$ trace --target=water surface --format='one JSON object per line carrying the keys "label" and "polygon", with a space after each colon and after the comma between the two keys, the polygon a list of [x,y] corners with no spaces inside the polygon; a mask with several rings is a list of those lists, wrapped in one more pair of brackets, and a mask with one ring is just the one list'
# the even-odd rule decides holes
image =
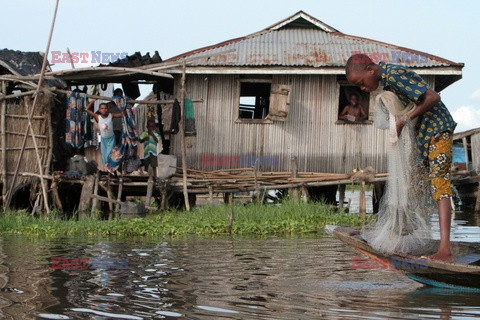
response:
{"label": "water surface", "polygon": [[[480,295],[424,287],[389,270],[352,270],[351,259],[360,255],[325,233],[306,236],[255,238],[222,236],[208,239],[195,237],[146,239],[84,238],[70,238],[52,239],[4,235],[0,239],[0,317],[7,319],[291,319],[467,319],[480,317]],[[98,259],[125,260],[128,265],[118,265],[109,270],[105,268],[65,270],[52,268],[52,257]],[[480,240],[479,231],[458,219],[454,227],[460,237]]]}

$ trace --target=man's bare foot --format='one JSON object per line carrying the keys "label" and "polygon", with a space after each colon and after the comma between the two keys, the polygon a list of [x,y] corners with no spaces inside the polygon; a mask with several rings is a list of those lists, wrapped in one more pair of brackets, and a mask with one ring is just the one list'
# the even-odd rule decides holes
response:
{"label": "man's bare foot", "polygon": [[438,260],[448,262],[453,262],[453,258],[450,253],[447,253],[441,252],[440,251],[435,254],[427,257],[432,260]]}

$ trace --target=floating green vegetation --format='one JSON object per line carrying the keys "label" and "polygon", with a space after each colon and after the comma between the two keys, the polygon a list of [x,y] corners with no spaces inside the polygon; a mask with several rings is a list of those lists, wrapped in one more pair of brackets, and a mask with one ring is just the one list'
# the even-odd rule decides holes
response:
{"label": "floating green vegetation", "polygon": [[256,234],[260,235],[275,234],[311,233],[322,231],[327,224],[332,224],[346,226],[359,226],[365,221],[354,214],[348,214],[321,203],[295,203],[291,201],[285,201],[280,205],[262,204],[235,204],[233,208],[234,215],[232,219],[232,207],[228,205],[194,207],[190,212],[175,210],[150,214],[144,218],[101,220],[91,217],[84,218],[79,220],[59,218],[54,214],[37,218],[23,212],[7,212],[0,215],[0,232],[30,235],[63,236],[85,235],[98,236],[146,236],[194,234],[201,235],[224,234]]}

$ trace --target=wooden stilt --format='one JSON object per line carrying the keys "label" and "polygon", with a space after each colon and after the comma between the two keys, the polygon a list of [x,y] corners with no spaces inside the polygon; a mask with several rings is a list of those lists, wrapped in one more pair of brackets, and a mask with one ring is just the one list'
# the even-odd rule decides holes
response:
{"label": "wooden stilt", "polygon": [[[7,187],[7,166],[6,143],[6,119],[7,101],[3,99],[2,103],[1,116],[1,126],[2,158],[2,202],[4,205],[6,201]],[[2,94],[6,96],[6,82],[2,80]]]}
{"label": "wooden stilt", "polygon": [[478,186],[477,185],[476,199],[475,212],[480,212],[480,182]]}
{"label": "wooden stilt", "polygon": [[[106,184],[107,192],[107,198],[111,200],[113,200],[113,193],[111,187],[111,179],[109,175],[108,174],[107,181],[107,186]],[[109,210],[108,220],[112,220],[114,216],[113,207],[113,202],[108,202]]]}
{"label": "wooden stilt", "polygon": [[360,190],[359,209],[359,214],[361,217],[365,217],[366,215],[366,205],[365,186],[365,181],[362,180],[360,184]]}
{"label": "wooden stilt", "polygon": [[[98,170],[95,174],[95,179],[94,186],[93,195],[96,196],[98,195],[99,181],[99,173]],[[91,211],[92,215],[94,214],[97,208],[98,204],[97,198],[93,197],[92,200],[92,204]]]}
{"label": "wooden stilt", "polygon": [[185,114],[184,110],[185,102],[185,92],[186,70],[185,61],[182,68],[181,86],[180,99],[181,99],[180,104],[181,119],[180,120],[179,132],[181,141],[181,150],[183,182],[183,191],[185,207],[187,211],[190,211],[190,207],[187,186],[187,177],[186,158],[185,135]]}
{"label": "wooden stilt", "polygon": [[54,203],[56,208],[61,212],[63,212],[63,207],[58,191],[58,183],[57,179],[54,178],[51,183],[50,189],[52,194]]}
{"label": "wooden stilt", "polygon": [[224,195],[224,203],[230,203],[230,197],[231,193],[229,192],[225,192]]}
{"label": "wooden stilt", "polygon": [[154,182],[153,171],[149,170],[149,178],[147,184],[146,202],[146,206],[150,206],[152,196],[153,192]]}
{"label": "wooden stilt", "polygon": [[[297,160],[296,156],[292,156],[291,161],[291,172],[292,178],[298,178],[298,169]],[[289,189],[289,192],[293,201],[296,202],[300,201],[299,200],[299,193],[298,188],[294,187]]]}
{"label": "wooden stilt", "polygon": [[345,201],[345,195],[346,185],[344,184],[340,184],[339,187],[339,201],[338,205],[339,209],[343,209],[343,208]]}
{"label": "wooden stilt", "polygon": [[120,176],[118,187],[117,198],[117,202],[115,208],[115,212],[119,212],[121,203],[121,199],[123,190],[123,176]]}
{"label": "wooden stilt", "polygon": [[258,203],[260,202],[260,191],[258,186],[257,171],[257,163],[255,163],[253,167],[254,175],[254,188],[255,186],[254,194],[255,202]]}
{"label": "wooden stilt", "polygon": [[161,210],[167,210],[168,206],[168,199],[166,183],[165,181],[162,181],[160,188],[161,199],[161,203],[160,206]]}
{"label": "wooden stilt", "polygon": [[232,192],[230,195],[230,202],[231,210],[229,218],[229,233],[232,234],[234,218],[234,195]]}
{"label": "wooden stilt", "polygon": [[209,201],[210,205],[213,205],[213,188],[210,184],[208,187],[209,197]]}
{"label": "wooden stilt", "polygon": [[81,216],[80,218],[90,209],[91,205],[91,194],[93,193],[94,189],[95,181],[95,177],[91,175],[90,175],[85,178],[85,182],[83,184],[80,199],[78,210]]}

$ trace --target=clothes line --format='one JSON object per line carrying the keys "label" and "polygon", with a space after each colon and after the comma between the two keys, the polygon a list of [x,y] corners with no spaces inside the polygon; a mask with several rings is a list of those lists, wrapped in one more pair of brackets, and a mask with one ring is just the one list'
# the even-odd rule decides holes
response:
{"label": "clothes line", "polygon": [[[174,104],[175,100],[154,100],[150,101],[142,100],[128,100],[128,103],[133,104]],[[85,94],[86,97],[100,100],[113,101],[115,100],[110,97],[95,95]],[[53,87],[49,90],[58,93],[69,94],[71,91],[59,89]],[[203,99],[192,99],[191,101],[195,103],[202,102],[203,102]]]}

